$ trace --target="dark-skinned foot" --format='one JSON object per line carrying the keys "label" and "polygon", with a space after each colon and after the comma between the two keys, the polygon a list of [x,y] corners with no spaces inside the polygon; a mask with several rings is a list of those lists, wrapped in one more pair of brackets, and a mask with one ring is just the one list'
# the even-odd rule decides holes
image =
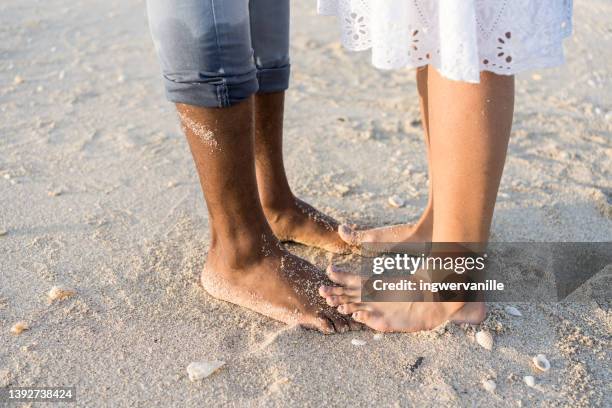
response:
{"label": "dark-skinned foot", "polygon": [[292,200],[288,200],[286,205],[276,208],[264,207],[264,212],[269,224],[277,238],[281,241],[286,242],[294,242],[309,246],[316,247],[333,253],[342,254],[351,253],[351,247],[344,241],[343,241],[338,233],[338,222],[332,218],[321,212],[298,198]]}
{"label": "dark-skinned foot", "polygon": [[201,282],[205,290],[215,298],[230,302],[291,325],[297,325],[318,330],[325,334],[342,333],[352,329],[360,329],[361,325],[355,323],[350,317],[341,315],[334,309],[325,304],[324,300],[317,293],[319,286],[330,283],[326,278],[325,274],[308,262],[285,251],[273,236],[263,238],[254,245],[217,245],[210,249],[205,267],[201,277]]}

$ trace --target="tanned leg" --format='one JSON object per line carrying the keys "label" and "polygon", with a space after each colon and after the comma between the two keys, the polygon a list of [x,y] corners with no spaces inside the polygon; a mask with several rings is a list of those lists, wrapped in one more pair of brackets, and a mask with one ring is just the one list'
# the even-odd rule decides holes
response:
{"label": "tanned leg", "polygon": [[[484,248],[488,239],[498,189],[504,166],[513,116],[514,96],[514,77],[482,72],[480,84],[471,84],[448,80],[430,68],[428,83],[431,154],[434,208],[433,242],[480,243],[480,248]],[[343,287],[321,287],[320,292],[330,305],[338,305],[341,313],[351,313],[356,320],[380,331],[414,331],[431,329],[448,320],[476,323],[485,318],[484,303],[360,303],[359,280],[355,276],[329,269],[330,277]]]}
{"label": "tanned leg", "polygon": [[282,241],[291,241],[320,248],[335,253],[349,253],[350,249],[337,233],[338,223],[332,218],[322,213],[303,201],[295,197],[290,188],[285,171],[283,160],[283,133],[284,91],[275,93],[260,93],[255,96],[255,154],[257,179],[260,197],[265,215],[275,235]]}
{"label": "tanned leg", "polygon": [[280,245],[266,221],[259,199],[255,171],[253,139],[253,97],[248,100],[230,108],[212,109],[179,104],[177,108],[196,166],[208,208],[211,233],[211,243],[206,264],[201,279],[203,287],[214,297],[237,304],[283,322],[315,328],[325,333],[342,332],[349,328],[348,320],[339,315],[317,296],[317,289],[325,276],[309,263],[286,252]]}
{"label": "tanned leg", "polygon": [[[433,208],[433,184],[431,178],[432,171],[431,164],[431,154],[429,130],[428,72],[430,68],[427,66],[417,69],[416,74],[420,105],[421,121],[423,126],[425,143],[427,148],[429,183],[428,202],[421,216],[417,222],[413,224],[402,224],[366,230],[356,230],[347,225],[341,225],[339,229],[339,233],[342,239],[357,250],[363,249],[367,248],[369,243],[377,243],[392,244],[384,247],[385,250],[393,251],[393,243],[415,243],[430,242],[432,238],[434,213]],[[373,248],[383,248],[379,245],[374,245]]]}

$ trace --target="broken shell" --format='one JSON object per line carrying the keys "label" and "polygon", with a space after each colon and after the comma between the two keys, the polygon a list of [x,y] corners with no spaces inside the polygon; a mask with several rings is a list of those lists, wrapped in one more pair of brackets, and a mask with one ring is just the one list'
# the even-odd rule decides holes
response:
{"label": "broken shell", "polygon": [[383,339],[383,334],[381,333],[377,333],[373,335],[373,339],[377,341],[379,341]]}
{"label": "broken shell", "polygon": [[202,362],[193,362],[188,365],[186,369],[190,380],[193,381],[198,381],[208,377],[220,368],[226,364],[222,361],[212,361],[208,362],[204,361]]}
{"label": "broken shell", "polygon": [[535,385],[535,378],[532,376],[524,376],[523,379],[524,383],[528,386],[530,387],[534,387]]}
{"label": "broken shell", "polygon": [[510,306],[506,306],[504,309],[506,313],[512,316],[519,317],[523,316],[522,315],[522,314],[516,307]]}
{"label": "broken shell", "polygon": [[533,357],[532,361],[535,367],[539,370],[543,372],[545,372],[549,370],[551,366],[549,362],[544,354],[539,354],[534,357]]}
{"label": "broken shell", "polygon": [[350,190],[351,190],[349,186],[341,184],[336,184],[334,187],[337,193],[341,196],[343,196],[350,192]]}
{"label": "broken shell", "polygon": [[20,84],[24,82],[24,80],[21,76],[17,75],[18,76],[15,76],[13,81],[15,85],[16,84]]}
{"label": "broken shell", "polygon": [[352,339],[350,343],[356,346],[363,346],[367,344],[367,342],[363,340],[359,339]]}
{"label": "broken shell", "polygon": [[19,335],[23,332],[27,330],[29,330],[29,326],[27,322],[23,321],[20,321],[16,323],[11,327],[10,332],[15,335]]}
{"label": "broken shell", "polygon": [[489,332],[485,331],[480,331],[476,333],[475,338],[477,343],[482,347],[488,350],[492,350],[494,341],[492,336]]}
{"label": "broken shell", "polygon": [[3,229],[0,229],[0,236],[4,236],[8,234],[8,231]]}
{"label": "broken shell", "polygon": [[492,393],[495,392],[496,388],[496,384],[494,380],[489,379],[484,381],[483,381],[482,385],[485,390]]}
{"label": "broken shell", "polygon": [[388,202],[390,206],[396,208],[400,208],[404,206],[405,204],[405,202],[401,197],[397,196],[391,196],[390,198],[389,196]]}
{"label": "broken shell", "polygon": [[76,292],[74,289],[68,288],[64,286],[55,286],[51,288],[51,289],[48,293],[48,297],[50,300],[52,302],[56,300],[62,300],[70,297],[76,294]]}

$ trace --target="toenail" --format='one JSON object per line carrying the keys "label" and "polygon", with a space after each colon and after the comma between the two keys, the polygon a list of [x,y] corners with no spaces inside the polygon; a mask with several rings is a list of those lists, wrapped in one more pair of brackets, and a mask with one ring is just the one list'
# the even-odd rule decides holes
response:
{"label": "toenail", "polygon": [[347,225],[343,225],[342,224],[341,229],[344,234],[349,234],[349,235],[353,233],[353,231],[351,227]]}

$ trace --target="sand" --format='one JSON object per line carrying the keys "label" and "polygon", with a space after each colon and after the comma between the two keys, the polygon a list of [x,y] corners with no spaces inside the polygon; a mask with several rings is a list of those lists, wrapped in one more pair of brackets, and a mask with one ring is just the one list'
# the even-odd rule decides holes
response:
{"label": "sand", "polygon": [[[0,305],[0,386],[76,386],[78,406],[372,406],[611,406],[610,339],[610,274],[599,274],[588,281],[589,298],[563,304],[516,304],[523,317],[509,316],[495,303],[483,328],[495,334],[492,352],[480,347],[473,338],[477,328],[448,325],[432,333],[385,335],[376,342],[371,331],[327,336],[284,325],[209,297],[197,284],[209,241],[206,213],[190,154],[172,106],[164,100],[157,63],[148,33],[143,1],[3,1],[0,7],[0,232]],[[314,16],[314,2],[293,2],[293,80],[287,103],[286,158],[291,183],[299,196],[341,220],[366,225],[384,225],[415,220],[427,197],[426,168],[413,72],[377,72],[368,65],[368,54],[346,54],[339,46],[334,19]],[[493,227],[494,241],[610,241],[612,229],[612,122],[610,1],[587,0],[576,3],[576,35],[567,42],[568,64],[564,67],[521,75],[517,81],[516,116],[509,157]],[[194,361],[226,361],[225,365],[210,377],[191,383],[185,368]],[[323,267],[333,258],[322,251],[292,245],[289,249]],[[75,289],[76,295],[50,304],[46,294],[57,284]],[[534,372],[530,360],[542,352],[553,366],[547,373]],[[9,330],[18,321],[27,321],[30,329],[15,337]],[[391,208],[387,201],[393,195],[406,201],[402,208]],[[497,384],[493,393],[482,388],[489,379]],[[522,378],[532,375],[536,386],[528,388]],[[368,342],[362,347],[352,345],[353,338]],[[372,167],[372,157],[385,158]]]}

